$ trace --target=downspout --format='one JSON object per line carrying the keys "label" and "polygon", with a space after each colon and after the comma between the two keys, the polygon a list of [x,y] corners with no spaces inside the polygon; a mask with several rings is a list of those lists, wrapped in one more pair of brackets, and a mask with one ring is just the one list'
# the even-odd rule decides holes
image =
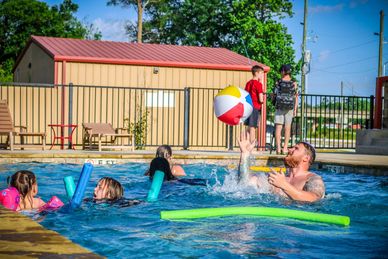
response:
{"label": "downspout", "polygon": [[58,62],[56,61],[54,61],[54,86],[58,84]]}
{"label": "downspout", "polygon": [[64,147],[64,127],[63,127],[65,120],[65,93],[66,75],[66,62],[64,59],[62,62],[62,87],[61,106],[61,126],[62,124],[61,131],[61,149],[65,148]]}

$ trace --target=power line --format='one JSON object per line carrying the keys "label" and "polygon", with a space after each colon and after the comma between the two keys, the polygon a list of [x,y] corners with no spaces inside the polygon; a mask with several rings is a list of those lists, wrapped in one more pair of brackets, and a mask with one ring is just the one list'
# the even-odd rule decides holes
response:
{"label": "power line", "polygon": [[374,57],[370,57],[363,59],[357,60],[345,63],[332,66],[323,68],[317,68],[320,69],[328,69],[337,67],[344,66],[349,64],[353,64],[356,63],[361,62],[372,59],[377,58],[377,56],[372,56]]}
{"label": "power line", "polygon": [[334,74],[364,74],[364,73],[376,70],[376,69],[373,68],[371,69],[359,71],[355,71],[351,72],[350,71],[346,72],[339,72],[329,71],[321,69],[313,68],[310,73],[313,73],[317,71],[322,72]]}
{"label": "power line", "polygon": [[344,84],[344,86],[351,90],[352,91],[352,95],[360,95],[360,93],[354,89],[356,88],[354,85],[354,84],[347,80],[346,81],[345,83],[349,84],[352,86],[348,86]]}
{"label": "power line", "polygon": [[329,52],[331,53],[329,54],[331,54],[347,50],[355,48],[362,46],[367,45],[373,42],[376,42],[375,38],[374,40],[366,41],[368,42],[360,43],[361,44],[351,46],[344,48]]}

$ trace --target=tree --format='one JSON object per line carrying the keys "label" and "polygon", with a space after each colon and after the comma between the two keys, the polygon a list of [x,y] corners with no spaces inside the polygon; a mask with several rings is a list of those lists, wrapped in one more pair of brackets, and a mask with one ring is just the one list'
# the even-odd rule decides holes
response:
{"label": "tree", "polygon": [[299,64],[295,62],[295,52],[292,47],[293,41],[285,26],[280,22],[284,17],[292,16],[292,3],[287,0],[167,0],[161,0],[147,10],[149,20],[144,22],[144,42],[151,42],[184,45],[219,47],[224,47],[263,63],[271,67],[268,77],[268,92],[272,89],[275,81],[280,77],[279,71],[282,64],[291,64],[293,68],[293,75],[297,74]]}
{"label": "tree", "polygon": [[21,52],[32,35],[61,37],[84,38],[88,37],[96,39],[101,38],[101,34],[91,26],[85,26],[72,15],[78,10],[78,5],[74,4],[71,0],[64,0],[62,4],[50,7],[45,3],[35,0],[20,0],[16,1],[10,0],[2,0],[0,4],[0,81],[8,81],[12,80],[12,69],[17,57]]}
{"label": "tree", "polygon": [[252,59],[263,63],[271,67],[268,77],[268,87],[267,91],[271,91],[275,84],[275,82],[280,76],[280,69],[283,64],[290,64],[293,68],[293,75],[300,69],[296,69],[295,56],[295,52],[292,46],[293,43],[291,35],[287,33],[287,28],[278,21],[287,16],[292,16],[292,3],[286,0],[242,0],[238,1],[234,1],[232,11],[228,16],[232,22],[232,32],[234,45],[230,45],[231,49],[241,54],[248,54]]}
{"label": "tree", "polygon": [[[153,2],[152,0],[145,0],[147,1],[139,0],[108,0],[107,5],[112,5],[117,6],[115,5],[120,5],[124,8],[134,6],[137,10],[138,15],[137,20],[137,31],[136,29],[137,35],[137,42],[140,43],[142,42],[143,26],[143,13],[149,5],[149,4]],[[127,27],[128,33],[130,36],[135,31],[132,25],[130,23]]]}

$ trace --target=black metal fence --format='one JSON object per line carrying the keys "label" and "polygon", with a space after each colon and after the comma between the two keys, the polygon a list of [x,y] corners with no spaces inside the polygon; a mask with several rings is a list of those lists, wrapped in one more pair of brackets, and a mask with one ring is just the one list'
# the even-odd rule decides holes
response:
{"label": "black metal fence", "polygon": [[316,95],[308,94],[300,96],[298,115],[294,118],[292,130],[293,141],[305,140],[313,144],[316,148],[339,149],[354,149],[356,140],[356,130],[361,129],[368,129],[373,127],[374,96],[365,97],[359,96]]}
{"label": "black metal fence", "polygon": [[[218,120],[214,115],[213,104],[214,97],[220,89],[196,88],[172,89],[118,87],[108,86],[58,85],[15,84],[2,84],[0,91],[0,99],[7,99],[15,125],[26,125],[29,131],[44,131],[48,133],[47,141],[50,145],[53,137],[48,124],[74,124],[78,125],[73,137],[73,143],[77,146],[82,146],[82,123],[93,122],[107,122],[118,128],[123,128],[135,133],[136,145],[140,147],[155,146],[166,144],[187,149],[231,149],[237,147],[237,138],[244,127],[241,125],[230,127]],[[343,96],[325,95],[308,95],[300,95],[298,115],[294,119],[292,130],[292,143],[303,139],[309,141],[318,148],[332,148],[351,149],[355,148],[355,135],[357,129],[370,128],[373,123],[372,118],[374,97]],[[260,127],[260,130],[268,129],[266,136],[267,147],[273,146],[273,120],[274,112],[267,111],[267,127]],[[1,142],[7,141],[2,137]]]}

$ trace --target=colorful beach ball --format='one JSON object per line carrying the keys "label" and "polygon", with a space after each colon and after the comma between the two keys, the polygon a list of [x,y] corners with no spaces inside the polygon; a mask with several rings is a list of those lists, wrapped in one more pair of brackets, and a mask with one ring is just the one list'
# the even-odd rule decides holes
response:
{"label": "colorful beach ball", "polygon": [[253,108],[252,104],[252,100],[248,92],[238,87],[234,86],[228,86],[219,92],[216,96],[214,100],[214,108],[216,117],[223,122],[229,125],[236,125],[244,121],[251,115]]}

